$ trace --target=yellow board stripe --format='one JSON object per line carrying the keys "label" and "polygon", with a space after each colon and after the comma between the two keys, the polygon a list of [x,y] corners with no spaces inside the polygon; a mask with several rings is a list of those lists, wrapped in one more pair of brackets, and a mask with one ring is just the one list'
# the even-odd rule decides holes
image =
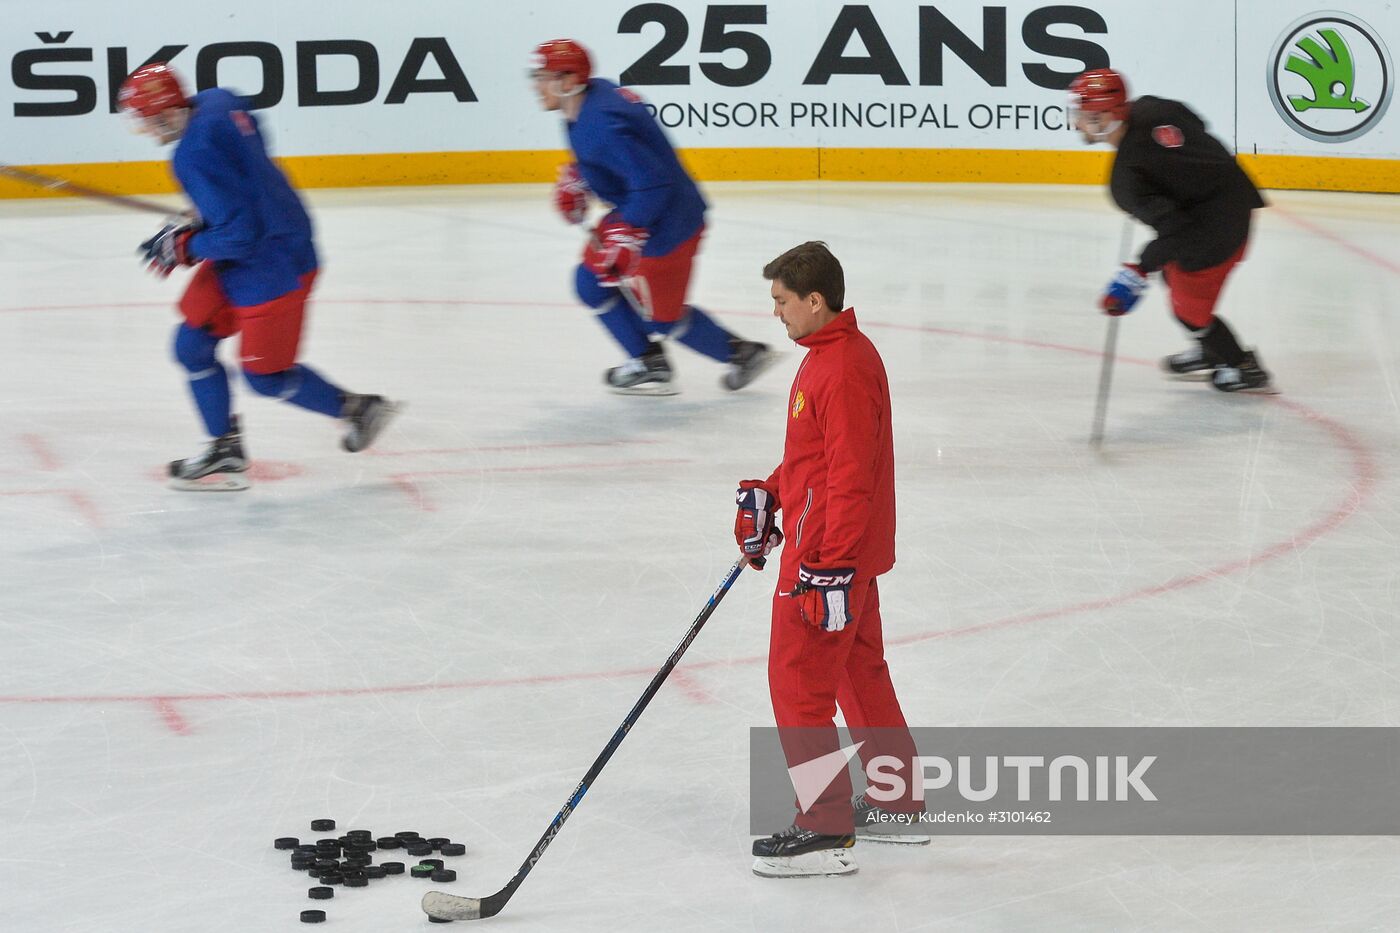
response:
{"label": "yellow board stripe", "polygon": [[[1074,184],[1103,184],[1112,155],[1108,150],[1064,151],[982,149],[731,148],[686,150],[681,154],[694,175],[704,181],[790,181],[804,180]],[[553,180],[557,166],[570,158],[564,150],[457,152],[303,156],[279,159],[297,185],[308,188],[370,186],[548,182]],[[1261,186],[1266,188],[1400,193],[1400,160],[1276,155],[1241,155],[1240,161]],[[30,170],[118,194],[168,193],[178,190],[165,161],[23,166]],[[0,199],[63,196],[62,192],[36,188],[0,176]]]}

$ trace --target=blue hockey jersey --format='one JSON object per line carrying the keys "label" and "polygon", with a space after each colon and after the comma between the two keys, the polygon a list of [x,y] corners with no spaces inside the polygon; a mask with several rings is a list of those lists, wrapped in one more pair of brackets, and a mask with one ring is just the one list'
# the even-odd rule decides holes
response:
{"label": "blue hockey jersey", "polygon": [[283,173],[269,158],[256,119],[248,109],[246,100],[218,87],[194,95],[189,123],[174,152],[172,164],[177,179],[200,214],[203,228],[190,239],[190,249],[197,258],[213,260],[222,289],[236,307],[262,304],[298,288],[301,275],[318,268],[310,218]]}
{"label": "blue hockey jersey", "polygon": [[624,220],[634,226],[646,228],[651,235],[642,253],[648,257],[668,254],[702,228],[707,205],[697,187],[681,165],[672,146],[646,106],[607,80],[594,78],[589,81],[587,92],[577,120],[567,125],[568,139],[585,182],[600,199],[613,205]]}

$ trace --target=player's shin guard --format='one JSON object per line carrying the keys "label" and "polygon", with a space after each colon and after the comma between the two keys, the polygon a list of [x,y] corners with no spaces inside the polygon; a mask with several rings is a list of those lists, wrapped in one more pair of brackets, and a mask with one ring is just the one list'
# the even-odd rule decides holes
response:
{"label": "player's shin guard", "polygon": [[614,299],[597,312],[597,318],[620,345],[630,358],[640,358],[652,345],[640,316],[619,292]]}
{"label": "player's shin guard", "polygon": [[215,356],[219,340],[204,331],[182,324],[177,327],[173,348],[175,359],[188,371],[188,383],[192,397],[207,431],[214,438],[231,431],[231,400],[227,371]]}
{"label": "player's shin guard", "polygon": [[657,326],[657,332],[668,333],[679,342],[693,350],[720,362],[730,362],[732,354],[731,340],[737,339],[719,325],[699,308],[687,306],[685,316],[664,330]]}
{"label": "player's shin guard", "polygon": [[259,394],[280,399],[303,408],[333,417],[341,417],[343,391],[328,382],[309,367],[298,364],[282,372],[267,374],[255,373],[245,370],[246,381]]}

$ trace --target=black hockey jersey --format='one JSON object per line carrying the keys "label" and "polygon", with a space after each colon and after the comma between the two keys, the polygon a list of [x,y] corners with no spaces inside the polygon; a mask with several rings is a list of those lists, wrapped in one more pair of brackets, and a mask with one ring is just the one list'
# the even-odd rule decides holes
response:
{"label": "black hockey jersey", "polygon": [[1155,230],[1159,236],[1144,248],[1138,261],[1144,272],[1152,272],[1175,260],[1184,271],[1197,271],[1226,261],[1248,237],[1251,210],[1266,206],[1263,198],[1228,150],[1206,130],[1202,119],[1180,102],[1143,95],[1132,102],[1125,135],[1120,142],[1110,176],[1110,193],[1118,206]]}

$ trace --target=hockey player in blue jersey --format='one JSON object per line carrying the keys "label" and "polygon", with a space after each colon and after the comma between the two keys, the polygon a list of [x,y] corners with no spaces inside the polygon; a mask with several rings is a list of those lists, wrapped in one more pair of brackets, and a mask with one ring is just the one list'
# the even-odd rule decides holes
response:
{"label": "hockey player in blue jersey", "polygon": [[119,88],[119,106],[162,145],[178,142],[172,160],[173,173],[196,209],[197,217],[168,224],[140,247],[151,269],[164,277],[178,266],[198,266],[178,306],[184,320],[176,329],[173,354],[188,372],[190,391],[212,441],[201,455],[169,463],[170,484],[179,489],[234,490],[247,488],[247,463],[237,416],[232,411],[228,374],[215,352],[221,340],[241,332],[240,363],[247,382],[256,392],[347,422],[343,448],[354,453],[369,446],[396,413],[397,406],[379,396],[345,392],[296,360],[306,303],[318,271],[311,222],[297,194],[267,154],[258,126],[244,99],[218,87],[187,97],[176,75],[162,62],[138,68]]}
{"label": "hockey player in blue jersey", "polygon": [[775,355],[765,344],[743,340],[728,332],[700,309],[684,302],[705,222],[706,203],[659,126],[634,93],[592,75],[588,52],[571,39],[543,42],[535,51],[532,76],[543,109],[562,112],[575,163],[562,167],[555,191],[555,204],[570,224],[584,221],[590,193],[612,208],[596,226],[576,273],[576,291],[631,358],[624,365],[606,370],[604,381],[616,391],[632,394],[670,395],[676,393],[662,341],[668,337],[730,367],[721,382],[730,391],[744,387],[775,361]]}

